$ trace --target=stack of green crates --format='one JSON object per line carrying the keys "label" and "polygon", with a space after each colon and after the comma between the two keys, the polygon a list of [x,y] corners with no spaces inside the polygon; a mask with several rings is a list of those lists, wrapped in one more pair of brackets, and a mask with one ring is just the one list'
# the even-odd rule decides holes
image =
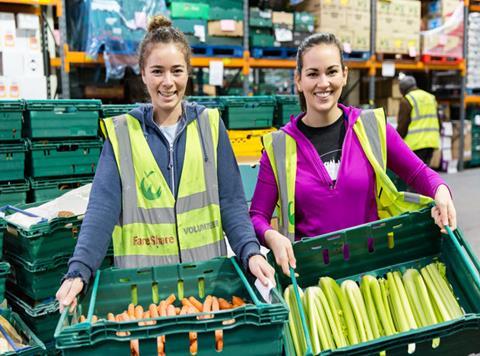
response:
{"label": "stack of green crates", "polygon": [[224,107],[224,116],[223,118],[226,122],[228,129],[251,129],[272,127],[273,123],[275,105],[275,101],[274,97],[270,96],[237,97],[233,96],[224,96],[219,98]]}
{"label": "stack of green crates", "polygon": [[467,117],[471,122],[472,126],[472,157],[470,162],[471,166],[480,166],[480,107],[476,106],[470,106],[467,113]]}
{"label": "stack of green crates", "polygon": [[[42,220],[28,228],[8,220],[8,216],[39,206],[42,202],[5,209],[5,220],[8,227],[5,232],[4,243],[5,259],[10,263],[12,271],[7,281],[8,293],[7,298],[9,302],[34,331],[38,334],[42,341],[47,342],[52,340],[56,321],[59,315],[57,309],[52,307],[52,302],[55,298],[55,294],[59,287],[62,278],[68,270],[67,264],[73,252],[84,216],[76,216],[55,218],[49,221]],[[105,260],[102,264],[102,268],[111,266],[113,261],[111,251],[109,251]],[[31,308],[23,308],[27,304]]]}
{"label": "stack of green crates", "polygon": [[249,25],[249,29],[250,37],[249,39],[251,47],[270,47],[274,46],[275,38],[273,33],[272,12],[271,10],[261,10],[258,8],[254,7],[250,8]]}
{"label": "stack of green crates", "polygon": [[25,179],[25,174],[26,144],[22,137],[22,128],[24,104],[23,100],[0,100],[0,206],[17,204],[26,202],[29,185],[28,180]]}
{"label": "stack of green crates", "polygon": [[179,29],[186,35],[187,39],[192,46],[205,43],[207,32],[207,20],[209,19],[210,7],[207,1],[182,1],[172,0],[169,6],[171,18],[172,18],[173,26]]}
{"label": "stack of green crates", "polygon": [[25,133],[27,137],[28,153],[27,169],[32,190],[30,201],[36,201],[55,198],[69,190],[75,188],[92,181],[96,166],[102,147],[102,142],[99,137],[99,130],[98,126],[101,104],[100,100],[27,100],[25,110]]}
{"label": "stack of green crates", "polygon": [[297,95],[275,95],[276,105],[275,126],[280,127],[288,123],[290,120],[291,115],[297,116],[301,111],[299,100]]}

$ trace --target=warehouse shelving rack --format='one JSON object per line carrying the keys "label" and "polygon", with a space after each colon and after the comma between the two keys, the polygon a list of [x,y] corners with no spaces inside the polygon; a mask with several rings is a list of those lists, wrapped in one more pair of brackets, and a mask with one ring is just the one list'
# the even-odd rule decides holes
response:
{"label": "warehouse shelving rack", "polygon": [[[242,58],[192,57],[192,67],[203,68],[208,67],[211,61],[223,61],[224,67],[240,69],[244,77],[243,87],[245,95],[250,92],[249,73],[254,69],[295,69],[295,59],[263,59],[251,58],[249,50],[249,39],[248,26],[244,27],[244,53]],[[460,102],[461,137],[460,142],[459,170],[464,169],[463,151],[464,143],[463,130],[466,113],[466,105],[480,104],[480,96],[467,95],[466,90],[467,26],[464,26],[464,60],[454,64],[432,63],[425,63],[421,61],[394,61],[396,70],[411,71],[447,71],[451,70],[458,71],[462,79]],[[52,67],[61,68],[62,80],[62,98],[69,98],[69,85],[68,74],[72,65],[100,65],[105,62],[100,54],[97,59],[90,58],[83,52],[70,51],[67,44],[62,44],[59,58],[52,58],[50,62]],[[375,102],[375,80],[377,73],[382,67],[383,61],[375,58],[376,8],[377,0],[371,0],[371,50],[372,56],[366,61],[346,61],[346,65],[352,69],[366,70],[369,77],[369,90],[368,95],[369,103],[372,107]],[[471,5],[469,0],[464,0],[464,20],[466,24],[469,11],[480,11],[480,5]],[[244,0],[244,20],[247,24],[249,13],[248,6],[248,0]],[[61,16],[59,21],[61,26],[66,17]],[[53,0],[49,2],[60,3],[66,0]],[[62,38],[66,39],[66,33],[62,32]]]}

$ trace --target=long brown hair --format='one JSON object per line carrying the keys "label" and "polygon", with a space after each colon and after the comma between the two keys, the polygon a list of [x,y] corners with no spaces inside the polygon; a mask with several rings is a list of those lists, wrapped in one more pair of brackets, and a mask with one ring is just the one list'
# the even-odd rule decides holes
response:
{"label": "long brown hair", "polygon": [[[333,33],[325,33],[319,32],[321,33],[316,33],[304,39],[298,48],[296,59],[296,70],[300,78],[303,67],[303,57],[306,52],[310,49],[318,45],[332,45],[336,46],[339,52],[342,70],[342,72],[345,68],[342,47],[340,43]],[[302,92],[298,92],[299,99],[302,111],[306,112],[307,109],[305,96]]]}
{"label": "long brown hair", "polygon": [[176,28],[172,27],[172,23],[169,19],[162,15],[156,15],[151,20],[148,26],[147,32],[144,37],[139,47],[139,63],[140,69],[143,73],[146,59],[150,54],[152,47],[158,43],[174,43],[184,55],[187,66],[188,72],[191,73],[191,48],[184,34]]}

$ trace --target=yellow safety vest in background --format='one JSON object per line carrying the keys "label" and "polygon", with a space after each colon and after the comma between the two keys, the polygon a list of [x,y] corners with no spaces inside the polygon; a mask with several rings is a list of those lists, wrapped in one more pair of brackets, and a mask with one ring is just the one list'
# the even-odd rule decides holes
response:
{"label": "yellow safety vest in background", "polygon": [[[188,124],[186,128],[186,144],[184,162],[178,189],[178,197],[175,199],[150,149],[139,121],[128,114],[110,118],[104,120],[104,128],[112,145],[121,178],[122,190],[122,211],[120,219],[113,232],[113,241],[115,265],[122,268],[131,268],[205,260],[227,254],[223,233],[219,203],[216,152],[218,143],[219,115],[217,110],[206,109],[198,119]],[[211,159],[205,160],[205,155]]]}
{"label": "yellow safety vest in background", "polygon": [[411,115],[411,120],[405,140],[406,144],[410,147],[411,150],[417,150],[425,148],[432,148],[436,149],[440,147],[440,141],[439,126],[437,112],[437,105],[435,97],[431,94],[425,91],[416,88],[405,96],[412,107]]}
{"label": "yellow safety vest in background", "polygon": [[[407,192],[399,192],[386,173],[387,166],[386,147],[386,121],[383,109],[376,109],[372,110],[363,110],[361,115],[357,120],[353,128],[368,159],[374,170],[376,179],[376,195],[377,211],[380,219],[395,216],[410,211],[418,210],[434,202],[431,198],[418,194]],[[279,197],[278,201],[279,231],[293,242],[295,238],[295,184],[297,164],[297,148],[295,140],[283,131],[279,130],[268,134],[263,137],[263,141],[277,184]]]}

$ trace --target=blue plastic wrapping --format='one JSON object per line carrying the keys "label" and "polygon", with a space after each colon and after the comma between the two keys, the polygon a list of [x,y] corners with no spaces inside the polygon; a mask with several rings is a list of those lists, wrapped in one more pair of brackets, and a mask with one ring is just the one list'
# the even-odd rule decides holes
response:
{"label": "blue plastic wrapping", "polygon": [[131,67],[135,73],[139,73],[137,50],[146,30],[149,19],[156,14],[168,15],[165,0],[83,0],[86,18],[79,20],[84,23],[87,21],[87,29],[85,50],[88,56],[95,58],[103,51],[105,62],[107,79],[119,79],[124,77],[126,67]]}

